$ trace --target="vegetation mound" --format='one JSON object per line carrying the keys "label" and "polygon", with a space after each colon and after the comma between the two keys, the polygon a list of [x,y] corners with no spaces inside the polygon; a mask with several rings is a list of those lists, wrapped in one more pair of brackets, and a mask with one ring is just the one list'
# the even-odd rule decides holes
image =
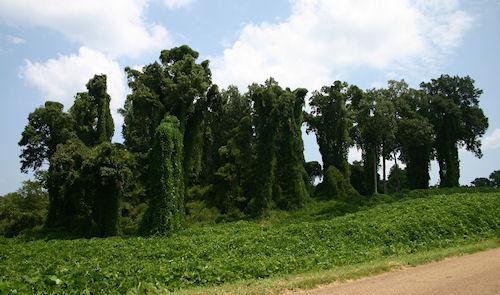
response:
{"label": "vegetation mound", "polygon": [[165,288],[171,290],[189,287],[215,285],[242,280],[264,278],[274,275],[296,273],[370,261],[379,258],[471,243],[479,240],[499,237],[500,213],[500,192],[439,195],[424,198],[408,199],[377,205],[371,208],[337,217],[324,218],[324,211],[307,216],[299,209],[295,221],[292,213],[285,219],[272,222],[265,219],[258,221],[243,221],[200,227],[193,226],[167,237],[99,238],[67,240],[38,240],[27,242],[19,238],[10,239],[0,238],[0,293],[14,289],[19,293],[125,293],[146,285],[153,289]]}

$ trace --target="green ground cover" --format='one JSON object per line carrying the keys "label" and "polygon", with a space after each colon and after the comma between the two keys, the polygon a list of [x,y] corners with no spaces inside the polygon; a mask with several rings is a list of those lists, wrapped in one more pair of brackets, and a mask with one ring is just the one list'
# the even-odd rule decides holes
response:
{"label": "green ground cover", "polygon": [[85,239],[42,239],[27,241],[21,237],[12,239],[0,238],[0,292],[34,293],[123,293],[137,291],[140,285],[152,290],[168,289],[173,291],[193,287],[211,286],[305,272],[327,270],[408,254],[461,246],[499,237],[500,211],[500,192],[486,193],[461,193],[400,200],[375,205],[353,213],[341,214],[334,202],[316,203],[296,212],[274,213],[259,221],[242,221],[208,225],[194,225],[169,237]]}

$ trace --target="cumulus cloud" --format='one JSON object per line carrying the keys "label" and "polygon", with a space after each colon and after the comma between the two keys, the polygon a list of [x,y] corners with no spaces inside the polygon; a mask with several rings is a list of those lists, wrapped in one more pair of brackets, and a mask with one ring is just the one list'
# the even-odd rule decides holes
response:
{"label": "cumulus cloud", "polygon": [[244,27],[238,39],[229,47],[224,50],[223,55],[213,58],[214,70],[214,80],[221,85],[235,84],[243,88],[252,82],[260,82],[272,76],[285,85],[294,87],[303,86],[315,89],[335,79],[345,79],[349,72],[357,69],[370,68],[392,73],[405,72],[415,72],[431,69],[438,66],[443,57],[459,44],[464,33],[470,27],[472,19],[467,13],[461,10],[458,2],[453,0],[383,0],[379,1],[365,0],[295,0],[291,2],[293,12],[284,22],[274,23],[249,24]]}
{"label": "cumulus cloud", "polygon": [[500,148],[500,129],[498,128],[484,138],[483,143],[483,148],[488,150],[496,149]]}
{"label": "cumulus cloud", "polygon": [[144,16],[147,5],[146,0],[94,0],[76,1],[54,0],[39,1],[35,0],[18,0],[14,1],[0,0],[0,22],[16,26],[43,26],[62,33],[65,37],[86,47],[95,49],[114,56],[129,56],[136,57],[145,52],[162,48],[170,45],[169,33],[163,26],[146,22]]}
{"label": "cumulus cloud", "polygon": [[177,9],[182,8],[188,6],[194,2],[194,0],[165,0],[163,1],[166,6],[171,9]]}
{"label": "cumulus cloud", "polygon": [[24,44],[27,42],[24,39],[19,37],[10,35],[6,35],[5,37],[8,43],[16,45]]}
{"label": "cumulus cloud", "polygon": [[58,101],[64,104],[67,109],[73,104],[74,95],[78,92],[86,91],[86,82],[96,74],[106,74],[108,91],[111,97],[111,108],[116,127],[121,125],[122,120],[116,111],[123,106],[126,94],[126,80],[121,68],[118,63],[102,53],[85,47],[81,47],[77,54],[67,56],[61,55],[57,58],[41,63],[27,60],[22,70],[21,74],[29,84],[37,88],[45,95],[45,99]]}

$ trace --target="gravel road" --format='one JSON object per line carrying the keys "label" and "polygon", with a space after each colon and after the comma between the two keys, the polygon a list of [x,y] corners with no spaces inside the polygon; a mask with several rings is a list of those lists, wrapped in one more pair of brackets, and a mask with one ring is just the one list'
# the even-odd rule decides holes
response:
{"label": "gravel road", "polygon": [[383,294],[438,294],[442,295],[451,294],[495,294],[500,295],[500,248],[463,256],[450,258],[441,261],[395,271],[344,283],[337,283],[300,293],[299,294],[324,295],[329,294],[368,294],[372,295]]}

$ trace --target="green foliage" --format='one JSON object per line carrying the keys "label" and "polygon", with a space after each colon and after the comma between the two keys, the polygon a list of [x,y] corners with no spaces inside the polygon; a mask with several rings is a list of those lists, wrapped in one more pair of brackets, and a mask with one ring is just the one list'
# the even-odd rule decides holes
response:
{"label": "green foliage", "polygon": [[314,185],[316,179],[323,176],[323,174],[322,167],[320,163],[316,161],[310,161],[305,163],[304,167],[306,171],[309,178],[309,183],[312,185]]}
{"label": "green foliage", "polygon": [[72,116],[74,120],[74,129],[79,139],[87,146],[92,146],[104,142],[110,142],[114,132],[114,125],[110,110],[110,97],[107,93],[106,75],[96,75],[87,82],[87,92],[77,93],[74,103],[69,112]]}
{"label": "green foliage", "polygon": [[302,123],[302,110],[306,93],[306,89],[298,89],[293,92],[288,89],[282,89],[275,80],[271,78],[262,85],[253,84],[249,88],[249,96],[254,104],[254,116],[256,155],[255,177],[258,184],[257,190],[249,204],[249,211],[254,216],[262,214],[274,202],[281,208],[296,208],[301,206],[308,197],[308,191],[306,185],[307,174],[304,169],[303,144],[300,130]]}
{"label": "green foliage", "polygon": [[16,192],[7,194],[0,198],[0,234],[9,237],[15,236],[24,230],[43,225],[47,212],[48,200],[48,196],[46,191],[43,187],[42,183],[34,181],[25,181],[20,189]]}
{"label": "green foliage", "polygon": [[495,170],[497,171],[493,171],[490,175],[489,178],[493,185],[494,186],[498,188],[500,188],[500,170]]}
{"label": "green foliage", "polygon": [[209,101],[217,92],[211,83],[211,74],[207,60],[197,64],[199,53],[185,45],[167,50],[162,50],[160,57],[161,63],[155,62],[145,66],[140,71],[129,68],[126,69],[132,94],[128,95],[124,108],[120,111],[124,117],[123,134],[127,148],[137,155],[142,182],[146,182],[145,178],[148,170],[148,152],[152,145],[156,129],[166,115],[172,115],[178,118],[180,131],[183,136],[184,177],[192,183],[197,177],[201,169],[202,135],[202,125]]}
{"label": "green foliage", "polygon": [[428,188],[430,179],[429,172],[429,167],[433,149],[434,133],[433,126],[424,115],[422,110],[426,107],[427,99],[424,92],[409,88],[407,82],[403,81],[389,81],[389,86],[387,90],[388,96],[393,103],[395,108],[395,114],[397,129],[395,133],[396,147],[400,153],[400,158],[406,165],[407,186],[411,189],[424,188]]}
{"label": "green foliage", "polygon": [[310,100],[310,105],[313,111],[305,117],[308,127],[307,131],[315,133],[317,141],[322,158],[323,168],[325,173],[331,165],[335,166],[349,181],[349,166],[347,157],[349,148],[354,143],[350,136],[351,129],[353,128],[353,113],[346,103],[350,103],[352,93],[347,83],[339,81],[335,81],[332,86],[323,86],[320,91],[314,92]]}
{"label": "green foliage", "polygon": [[335,199],[343,201],[348,201],[349,197],[356,193],[355,192],[351,185],[349,181],[345,179],[344,175],[334,166],[330,166],[326,172],[323,177],[323,181],[317,186],[316,193],[317,196],[323,199]]}
{"label": "green foliage", "polygon": [[111,98],[106,91],[107,90],[106,75],[95,75],[86,85],[90,96],[96,105],[97,107],[97,122],[96,131],[97,139],[99,143],[107,142],[111,142],[114,132],[114,125],[110,110],[110,102]]}
{"label": "green foliage", "polygon": [[63,105],[57,102],[47,101],[43,106],[30,113],[28,119],[28,123],[24,129],[19,145],[23,148],[20,156],[21,160],[21,171],[26,173],[29,169],[38,170],[45,163],[49,162],[51,157],[56,151],[58,145],[64,143],[75,135],[72,130],[73,124],[71,116],[63,111]]}
{"label": "green foliage", "polygon": [[230,86],[212,99],[206,119],[206,124],[204,134],[204,148],[203,177],[206,189],[210,187],[210,191],[205,198],[209,204],[216,207],[224,213],[232,209],[244,210],[248,204],[252,189],[252,168],[254,161],[254,145],[251,102],[249,98],[240,94],[236,87]]}
{"label": "green foliage", "polygon": [[385,100],[383,94],[382,90],[373,89],[364,93],[359,91],[356,99],[353,104],[356,111],[356,121],[357,125],[355,131],[355,138],[357,146],[362,149],[363,169],[364,177],[363,182],[363,186],[367,194],[370,195],[378,191],[377,185],[379,180],[377,171],[379,166],[379,159],[382,152],[382,146],[383,140],[392,127],[387,127],[388,119],[386,110],[390,108],[390,103]]}
{"label": "green foliage", "polygon": [[4,288],[15,290],[19,293],[124,293],[148,286],[172,291],[181,288],[216,285],[237,281],[333,268],[337,266],[367,262],[381,258],[467,244],[483,239],[498,238],[500,196],[499,192],[486,194],[466,194],[442,195],[378,205],[370,209],[338,217],[314,219],[313,215],[305,220],[295,214],[283,221],[266,226],[257,222],[240,222],[192,228],[180,232],[170,237],[57,240],[23,242],[18,239],[0,239],[0,279]]}
{"label": "green foliage", "polygon": [[474,179],[471,183],[472,184],[476,187],[492,187],[493,185],[493,183],[487,178],[482,177]]}
{"label": "green foliage", "polygon": [[119,146],[108,143],[104,143],[93,148],[86,147],[80,140],[73,140],[59,147],[52,160],[49,170],[48,186],[49,196],[49,205],[47,223],[48,228],[61,228],[66,231],[88,235],[109,236],[118,234],[118,227],[119,201],[125,184],[131,173],[128,167],[130,155]]}
{"label": "green foliage", "polygon": [[426,93],[429,99],[427,116],[433,126],[436,135],[434,145],[435,150],[440,169],[440,186],[445,187],[449,187],[458,186],[460,173],[459,168],[458,147],[463,146],[469,151],[473,152],[478,157],[482,156],[480,137],[484,134],[488,126],[488,121],[479,105],[479,98],[483,91],[474,87],[474,80],[468,76],[464,77],[443,75],[436,79],[432,79],[429,83],[421,83],[421,87]]}
{"label": "green foliage", "polygon": [[408,184],[407,169],[403,169],[398,166],[399,165],[395,165],[391,167],[388,179],[388,192],[391,193],[398,192],[404,189],[408,189],[409,185]]}
{"label": "green foliage", "polygon": [[157,128],[153,145],[150,155],[150,170],[148,174],[149,179],[147,193],[149,197],[149,207],[145,214],[141,223],[140,233],[144,235],[166,235],[180,229],[184,215],[184,198],[183,157],[183,153],[182,134],[180,130],[179,122],[175,116],[166,116],[162,122]]}
{"label": "green foliage", "polygon": [[368,195],[368,192],[365,186],[365,174],[363,164],[361,161],[354,161],[350,166],[351,175],[350,176],[350,182],[352,186],[359,194],[364,195]]}

